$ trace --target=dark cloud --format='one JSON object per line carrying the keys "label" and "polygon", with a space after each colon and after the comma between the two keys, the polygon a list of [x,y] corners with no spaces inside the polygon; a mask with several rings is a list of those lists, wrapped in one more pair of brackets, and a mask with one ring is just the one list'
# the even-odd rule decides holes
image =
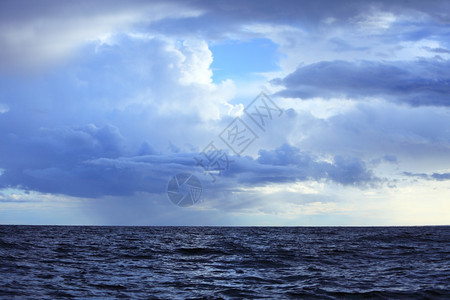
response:
{"label": "dark cloud", "polygon": [[369,170],[361,159],[355,157],[336,155],[331,162],[323,160],[288,144],[285,144],[273,150],[260,150],[258,158],[254,160],[248,157],[240,159],[236,158],[230,169],[225,175],[238,178],[238,182],[260,185],[266,183],[273,183],[303,181],[309,180],[318,181],[327,180],[346,185],[363,186],[373,184],[380,180]]}
{"label": "dark cloud", "polygon": [[419,60],[410,62],[382,62],[362,61],[358,62],[340,61],[326,61],[299,67],[296,71],[282,79],[277,79],[272,82],[285,86],[284,90],[277,92],[279,96],[307,99],[315,97],[329,98],[334,97],[360,98],[367,97],[382,97],[392,101],[407,103],[415,106],[424,105],[450,106],[450,65],[450,61],[436,60]]}
{"label": "dark cloud", "polygon": [[[138,0],[128,1],[79,1],[75,2],[47,1],[24,1],[0,1],[0,67],[9,69],[34,67],[68,57],[73,50],[90,41],[101,38],[110,33],[124,33],[133,28],[132,32],[148,32],[187,37],[194,36],[209,39],[224,39],[236,34],[253,38],[256,34],[244,29],[245,25],[263,24],[274,25],[288,25],[301,28],[309,32],[315,32],[323,25],[325,20],[333,20],[332,26],[352,26],[356,18],[364,18],[366,13],[375,10],[401,15],[417,16],[417,20],[421,20],[434,26],[449,24],[450,5],[448,1],[435,1],[424,3],[420,1],[346,1],[344,5],[338,2],[329,0],[309,1],[281,1],[266,0],[257,2],[233,0],[221,1],[142,1]],[[436,36],[437,31],[422,28],[402,35],[397,32],[393,35],[398,39],[410,40]],[[344,51],[352,49],[363,50],[367,48],[350,46],[345,40],[332,40],[337,51]]]}
{"label": "dark cloud", "polygon": [[[203,0],[188,1],[188,7],[196,8],[204,11],[201,16],[216,15],[219,25],[224,25],[219,22],[223,19],[230,20],[226,23],[253,22],[257,21],[266,22],[281,22],[286,23],[298,20],[305,20],[309,22],[320,22],[323,18],[330,17],[347,20],[357,14],[364,12],[371,8],[399,13],[404,12],[420,12],[430,16],[439,21],[448,22],[450,4],[444,0],[437,0],[425,3],[419,0],[388,1],[388,0],[369,1],[347,0],[344,5],[328,0],[318,0],[313,2],[306,0],[291,1],[260,0],[257,5],[250,1],[228,0],[213,1]],[[57,15],[68,17],[82,13],[90,16],[106,12],[117,12],[135,9],[156,9],[146,0],[114,0],[107,3],[100,1],[79,1],[75,3],[46,0],[30,2],[24,0],[14,1],[6,0],[1,2],[2,8],[0,15],[2,20],[17,23],[39,16],[50,17]],[[172,0],[170,1],[152,1],[152,4],[170,4],[175,6],[183,4],[187,1]],[[211,23],[209,27],[218,25]]]}
{"label": "dark cloud", "polygon": [[[199,111],[194,105],[196,100],[210,103],[211,99],[206,92],[209,86],[198,84],[193,88],[187,85],[180,85],[179,80],[183,72],[195,71],[196,64],[189,64],[194,68],[186,69],[183,63],[191,57],[176,49],[168,51],[169,45],[158,39],[136,39],[124,37],[118,45],[92,45],[84,50],[85,56],[83,62],[56,72],[38,76],[12,77],[0,76],[0,104],[6,104],[9,110],[0,114],[0,188],[17,188],[26,191],[35,191],[81,197],[128,196],[138,192],[164,193],[168,179],[175,174],[193,168],[193,154],[189,155],[186,151],[195,151],[191,145],[203,145],[211,127],[200,122]],[[169,150],[164,149],[172,139],[175,145]],[[210,107],[198,104],[206,115]],[[176,148],[179,153],[175,155],[171,154]]]}
{"label": "dark cloud", "polygon": [[[355,0],[345,1],[345,5],[336,1],[320,0],[312,2],[307,0],[293,1],[280,1],[268,0],[258,1],[257,6],[251,1],[228,0],[224,1],[190,1],[190,6],[205,11],[201,16],[183,19],[167,19],[159,21],[152,25],[152,29],[167,33],[178,34],[202,34],[209,38],[226,38],[230,32],[242,32],[242,25],[260,23],[276,25],[291,25],[298,26],[308,31],[315,31],[327,19],[334,19],[333,26],[340,25],[346,25],[354,20],[356,16],[364,15],[371,10],[376,10],[398,14],[415,15],[423,17],[425,15],[436,22],[446,24],[450,18],[448,13],[450,5],[447,1],[434,1],[425,4],[421,1],[361,1]],[[427,36],[433,33],[428,31]],[[348,45],[344,45],[345,50]]]}
{"label": "dark cloud", "polygon": [[[85,131],[60,133],[61,141],[55,143],[54,139],[47,139],[47,153],[43,152],[46,147],[41,147],[39,166],[12,164],[6,165],[3,174],[0,178],[0,188],[20,188],[26,191],[36,191],[46,193],[61,194],[80,197],[129,196],[139,192],[160,194],[165,192],[167,181],[173,176],[182,172],[192,173],[201,171],[193,158],[199,154],[193,153],[155,154],[138,156],[120,157],[120,134],[110,127],[95,130],[84,136]],[[360,159],[352,157],[335,156],[332,162],[326,162],[286,144],[272,150],[261,150],[257,159],[246,157],[230,157],[232,162],[228,170],[223,173],[223,182],[216,187],[227,189],[235,189],[241,186],[255,186],[271,183],[290,182],[310,180],[319,181],[328,180],[345,185],[364,186],[379,181]],[[59,144],[54,148],[49,145]]]}
{"label": "dark cloud", "polygon": [[423,173],[419,173],[403,172],[403,175],[410,177],[412,177],[430,180],[435,180],[439,181],[450,180],[450,173],[435,173],[429,174]]}
{"label": "dark cloud", "polygon": [[0,188],[19,188],[26,191],[36,191],[44,193],[60,194],[80,197],[95,198],[105,196],[130,196],[140,192],[156,193],[160,194],[166,191],[167,182],[171,177],[179,172],[193,171],[194,165],[193,154],[181,154],[179,155],[159,155],[123,158],[98,158],[93,160],[74,162],[70,164],[58,164],[54,162],[45,168],[7,168],[0,178]]}
{"label": "dark cloud", "polygon": [[434,173],[430,176],[434,179],[440,181],[446,180],[450,180],[450,173]]}
{"label": "dark cloud", "polygon": [[55,129],[42,128],[34,132],[35,135],[28,137],[25,132],[20,136],[8,135],[0,139],[8,145],[0,150],[2,156],[0,160],[1,165],[6,169],[17,167],[20,168],[28,166],[32,168],[37,167],[46,167],[56,165],[69,165],[100,156],[103,157],[116,157],[125,153],[125,139],[120,133],[117,127],[110,125],[99,127],[89,123],[89,125]]}
{"label": "dark cloud", "polygon": [[450,53],[450,50],[442,48],[438,48],[424,47],[424,49],[434,53]]}
{"label": "dark cloud", "polygon": [[[88,203],[109,217],[107,224],[113,224],[125,214],[124,225],[138,218],[167,219],[167,208],[170,204],[165,195],[168,180],[178,172],[196,173],[204,184],[205,198],[217,199],[214,209],[222,207],[244,211],[265,202],[287,201],[284,192],[262,196],[260,188],[270,184],[306,181],[334,183],[348,187],[376,186],[382,180],[371,171],[372,166],[382,169],[391,163],[404,170],[404,159],[412,156],[413,164],[421,158],[423,174],[404,174],[434,180],[449,180],[449,173],[431,173],[448,162],[449,120],[446,107],[449,103],[449,62],[440,58],[410,61],[347,61],[355,53],[369,60],[380,53],[391,59],[399,56],[409,43],[413,44],[412,57],[417,49],[421,54],[448,56],[448,24],[450,3],[446,1],[345,1],[237,1],[79,1],[75,2],[33,1],[0,1],[0,193],[5,187],[3,201],[13,201],[8,188],[27,195],[26,199],[44,199],[36,191],[67,200],[71,196],[97,199]],[[232,99],[235,86],[209,83],[211,53],[206,42],[228,39],[242,40],[255,37],[272,39],[284,57],[279,65],[295,66],[302,59],[315,62],[324,57],[343,59],[300,66],[293,74],[275,81],[285,87],[279,95],[306,99],[316,97],[330,98],[342,96],[356,99],[374,96],[389,100],[355,103],[341,109],[339,101],[327,103],[333,108],[319,107],[322,103],[294,103],[297,110],[286,108],[285,114],[252,145],[266,150],[249,149],[253,157],[234,157],[229,169],[213,184],[194,159],[200,150],[228,124],[229,103],[237,104],[240,99]],[[336,197],[319,191],[309,200],[322,203]],[[191,214],[194,223],[203,218],[217,225],[217,214],[206,217]],[[180,213],[170,224],[184,223]],[[306,196],[299,192],[289,197],[304,200]],[[37,73],[24,72],[36,65]],[[422,106],[417,108],[393,102]],[[435,157],[435,166],[427,164]],[[293,102],[283,98],[284,104]]]}

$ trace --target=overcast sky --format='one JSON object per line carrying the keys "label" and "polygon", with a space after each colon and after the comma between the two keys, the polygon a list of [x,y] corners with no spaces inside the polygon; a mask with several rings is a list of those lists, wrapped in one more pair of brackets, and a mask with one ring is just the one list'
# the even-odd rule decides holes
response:
{"label": "overcast sky", "polygon": [[[194,225],[425,225],[450,223],[450,2],[446,1],[33,1],[4,1],[0,1],[0,224]],[[169,179],[180,173],[190,173],[200,179],[202,190],[200,201],[189,207],[179,207],[170,202],[167,192]]]}

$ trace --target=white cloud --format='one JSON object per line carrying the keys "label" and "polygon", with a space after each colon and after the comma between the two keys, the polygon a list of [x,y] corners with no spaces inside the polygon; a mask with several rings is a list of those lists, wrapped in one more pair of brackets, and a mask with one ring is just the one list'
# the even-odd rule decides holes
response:
{"label": "white cloud", "polygon": [[183,54],[183,60],[180,68],[181,74],[180,83],[184,85],[188,85],[193,83],[200,84],[208,84],[212,83],[212,70],[209,68],[213,60],[211,51],[209,50],[208,45],[205,41],[201,40],[187,40],[182,43],[178,50]]}
{"label": "white cloud", "polygon": [[148,2],[144,3],[134,2],[114,2],[107,6],[103,5],[99,2],[83,1],[80,3],[68,3],[56,2],[45,5],[36,10],[22,6],[18,3],[6,7],[4,12],[13,15],[25,9],[27,17],[14,19],[4,18],[0,23],[0,42],[2,46],[0,50],[1,63],[0,67],[27,69],[45,66],[66,58],[75,50],[90,41],[95,40],[105,41],[111,34],[124,33],[132,30],[132,25],[147,24],[163,19],[192,17],[201,15],[202,11],[188,7],[180,3],[175,11],[169,3]]}
{"label": "white cloud", "polygon": [[7,113],[9,110],[9,106],[6,104],[0,103],[0,114]]}

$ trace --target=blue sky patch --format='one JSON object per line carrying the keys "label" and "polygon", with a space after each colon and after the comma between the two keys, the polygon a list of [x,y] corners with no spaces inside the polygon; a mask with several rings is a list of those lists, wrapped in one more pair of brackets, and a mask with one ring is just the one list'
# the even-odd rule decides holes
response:
{"label": "blue sky patch", "polygon": [[213,73],[213,81],[217,83],[229,78],[233,79],[246,77],[252,73],[274,71],[279,70],[278,62],[280,56],[277,50],[278,46],[270,40],[259,38],[246,41],[242,41],[236,40],[228,41],[211,45],[210,48],[213,54],[213,62],[211,66]]}

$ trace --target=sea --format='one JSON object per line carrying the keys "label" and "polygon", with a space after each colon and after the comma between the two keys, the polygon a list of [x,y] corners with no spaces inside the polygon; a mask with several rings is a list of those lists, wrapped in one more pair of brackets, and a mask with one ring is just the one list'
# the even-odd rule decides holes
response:
{"label": "sea", "polygon": [[19,226],[1,225],[0,230],[0,299],[119,299],[296,299],[450,299],[450,226],[402,227],[137,227],[73,226]]}

